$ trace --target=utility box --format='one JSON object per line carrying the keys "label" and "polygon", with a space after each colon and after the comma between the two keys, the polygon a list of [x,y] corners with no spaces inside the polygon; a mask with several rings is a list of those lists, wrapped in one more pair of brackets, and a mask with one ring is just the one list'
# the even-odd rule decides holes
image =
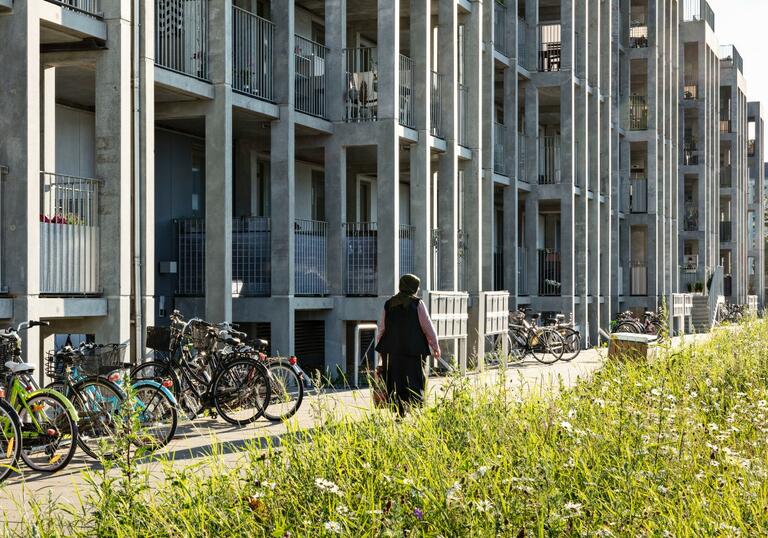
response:
{"label": "utility box", "polygon": [[646,361],[654,358],[656,354],[656,344],[658,339],[655,335],[651,335],[630,333],[615,333],[611,335],[609,347],[608,358],[612,360]]}

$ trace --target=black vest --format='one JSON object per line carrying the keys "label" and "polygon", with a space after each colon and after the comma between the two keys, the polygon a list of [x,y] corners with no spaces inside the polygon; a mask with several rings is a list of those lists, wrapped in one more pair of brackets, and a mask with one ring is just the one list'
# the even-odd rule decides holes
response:
{"label": "black vest", "polygon": [[385,327],[384,334],[376,347],[376,351],[382,354],[424,356],[431,355],[427,339],[421,328],[418,313],[419,299],[413,299],[408,305],[392,307],[389,300],[385,304]]}

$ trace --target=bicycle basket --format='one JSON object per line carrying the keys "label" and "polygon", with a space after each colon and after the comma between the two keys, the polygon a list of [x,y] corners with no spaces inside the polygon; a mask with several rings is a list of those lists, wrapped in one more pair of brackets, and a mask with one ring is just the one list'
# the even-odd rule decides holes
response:
{"label": "bicycle basket", "polygon": [[199,351],[209,351],[215,342],[215,337],[211,333],[211,325],[202,321],[192,321],[189,326],[188,334],[194,348]]}
{"label": "bicycle basket", "polygon": [[14,338],[8,338],[2,337],[0,340],[0,366],[3,366],[5,362],[15,360],[17,342]]}
{"label": "bicycle basket", "polygon": [[125,367],[125,361],[124,357],[127,347],[125,344],[104,344],[85,347],[79,350],[80,358],[78,365],[81,375],[103,375]]}
{"label": "bicycle basket", "polygon": [[157,351],[170,352],[171,336],[171,331],[170,327],[166,327],[148,326],[146,330],[146,347]]}
{"label": "bicycle basket", "polygon": [[66,375],[66,368],[75,362],[74,352],[61,350],[57,351],[50,350],[46,353],[45,362],[45,375],[55,380],[62,380]]}

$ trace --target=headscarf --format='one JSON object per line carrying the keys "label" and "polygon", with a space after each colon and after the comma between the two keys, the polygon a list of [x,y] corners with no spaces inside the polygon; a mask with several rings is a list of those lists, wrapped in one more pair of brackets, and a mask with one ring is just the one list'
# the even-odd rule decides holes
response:
{"label": "headscarf", "polygon": [[420,287],[420,279],[416,276],[412,274],[406,274],[401,277],[399,281],[399,292],[390,299],[390,307],[405,306],[411,303],[414,299],[418,299],[417,294]]}

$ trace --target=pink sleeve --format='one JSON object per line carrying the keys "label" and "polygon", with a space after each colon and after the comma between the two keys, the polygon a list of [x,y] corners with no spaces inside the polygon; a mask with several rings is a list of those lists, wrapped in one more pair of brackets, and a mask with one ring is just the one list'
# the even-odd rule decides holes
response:
{"label": "pink sleeve", "polygon": [[440,350],[436,331],[423,301],[419,301],[418,310],[419,321],[422,331],[427,339],[430,349],[434,351]]}
{"label": "pink sleeve", "polygon": [[383,309],[380,318],[378,322],[377,341],[377,345],[378,344],[382,337],[384,333],[385,329],[385,323],[386,313]]}

